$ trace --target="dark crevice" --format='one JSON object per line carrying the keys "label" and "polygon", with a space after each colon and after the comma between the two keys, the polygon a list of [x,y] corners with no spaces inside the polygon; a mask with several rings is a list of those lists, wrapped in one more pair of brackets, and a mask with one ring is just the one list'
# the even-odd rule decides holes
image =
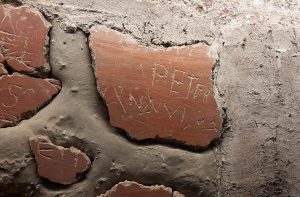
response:
{"label": "dark crevice", "polygon": [[227,113],[227,109],[226,107],[222,107],[222,125],[220,133],[220,137],[213,141],[212,144],[213,144],[212,147],[219,147],[221,145],[226,133],[231,130],[231,121],[228,117]]}
{"label": "dark crevice", "polygon": [[[158,43],[154,42],[154,38],[153,37],[150,41],[150,43],[152,46],[153,47],[161,47],[165,48],[178,47],[194,45],[199,44],[203,44],[208,46],[212,45],[210,43],[205,40],[190,40],[183,43],[175,43],[171,41],[162,41]],[[94,22],[98,25],[101,25],[113,30],[114,30],[123,34],[126,34],[131,36],[141,44],[146,45],[144,46],[149,47],[149,43],[147,43],[143,42],[141,38],[135,36],[130,30],[126,29],[124,25],[123,24],[122,28],[110,25],[107,25],[99,22]],[[94,24],[90,26],[90,28],[96,25]]]}
{"label": "dark crevice", "polygon": [[[230,131],[230,126],[231,124],[227,114],[227,108],[223,106],[221,106],[221,103],[218,103],[218,107],[221,114],[222,120],[222,125],[220,133],[220,137],[213,142],[216,147],[220,145],[224,137],[224,135],[229,129]],[[219,97],[223,97],[224,96],[221,92],[218,86],[218,81],[217,83],[218,78],[218,74],[220,66],[220,59],[218,58],[214,64],[212,70],[212,84],[215,88]],[[220,57],[219,53],[218,56],[218,57]],[[217,102],[217,99],[216,100]]]}
{"label": "dark crevice", "polygon": [[11,75],[15,72],[14,71],[8,64],[6,60],[3,62],[4,67],[9,75]]}
{"label": "dark crevice", "polygon": [[[124,23],[122,27],[124,28],[121,28],[113,26],[107,26],[110,28],[116,31],[120,32],[124,34],[131,34],[132,36],[132,32],[126,29],[124,25]],[[135,39],[140,40],[140,39],[134,37]]]}
{"label": "dark crevice", "polygon": [[106,104],[104,99],[103,99],[99,93],[99,88],[101,87],[98,87],[97,80],[95,73],[96,72],[95,69],[96,64],[95,62],[94,53],[92,49],[90,44],[91,40],[91,36],[90,32],[86,32],[82,30],[81,31],[83,32],[87,39],[87,43],[89,52],[89,58],[92,68],[94,75],[93,73],[94,79],[94,83],[96,86],[96,94],[98,97],[99,103],[101,106],[101,113],[100,113],[103,119],[104,118],[109,124],[109,115],[108,108]]}
{"label": "dark crevice", "polygon": [[11,183],[7,184],[0,184],[0,197],[31,197],[36,196],[36,185],[35,185],[28,183]]}
{"label": "dark crevice", "polygon": [[[49,63],[49,70],[50,68],[49,72],[48,77],[52,77],[52,68],[50,62],[50,51],[51,39],[51,35],[52,27],[50,27],[49,31],[48,29],[47,37],[48,35],[47,39],[47,43],[44,50],[45,52],[45,59],[47,63],[48,65]],[[43,15],[45,18],[45,20],[47,20],[45,16]],[[48,22],[52,23],[49,21],[48,21]]]}
{"label": "dark crevice", "polygon": [[[20,74],[29,76],[33,78],[39,78],[44,79],[52,77],[50,75],[50,71],[49,73],[44,71],[44,70],[37,68],[35,68],[34,72],[31,73],[19,71],[16,70],[11,66],[9,64],[7,61],[8,60],[3,60],[5,61],[1,63],[5,66],[4,67],[10,76],[11,75],[14,73],[20,73]],[[5,53],[4,56],[5,58]]]}
{"label": "dark crevice", "polygon": [[[13,6],[22,6],[23,4],[21,0],[2,0],[4,4],[9,4]],[[1,5],[1,0],[0,3]]]}
{"label": "dark crevice", "polygon": [[220,63],[219,59],[217,60],[216,61],[213,65],[212,70],[212,75],[213,85],[216,85],[217,76],[220,65]]}
{"label": "dark crevice", "polygon": [[170,41],[166,42],[162,41],[162,42],[158,44],[154,42],[154,39],[151,39],[151,44],[155,45],[156,46],[163,46],[164,48],[177,47],[187,46],[199,44],[199,43],[204,44],[210,46],[210,44],[205,40],[191,40],[184,43],[175,43]]}
{"label": "dark crevice", "polygon": [[218,53],[218,58],[213,65],[212,69],[212,73],[213,87],[215,87],[215,88],[217,92],[215,92],[219,95],[218,96],[222,98],[224,95],[220,90],[218,83],[218,74],[220,66],[220,58],[219,60],[220,55]]}
{"label": "dark crevice", "polygon": [[56,191],[58,191],[69,188],[72,186],[70,185],[65,185],[53,182],[45,178],[41,177],[40,176],[41,183],[43,186],[49,190]]}
{"label": "dark crevice", "polygon": [[166,139],[158,137],[152,138],[153,139],[148,139],[138,140],[133,137],[129,136],[131,135],[123,129],[115,127],[114,132],[117,135],[124,137],[129,141],[134,144],[138,146],[149,146],[162,145],[170,148],[184,150],[191,152],[198,153],[203,153],[209,151],[211,151],[217,143],[218,139],[213,140],[209,145],[204,147],[200,146],[194,146],[186,144],[184,142],[174,139]]}

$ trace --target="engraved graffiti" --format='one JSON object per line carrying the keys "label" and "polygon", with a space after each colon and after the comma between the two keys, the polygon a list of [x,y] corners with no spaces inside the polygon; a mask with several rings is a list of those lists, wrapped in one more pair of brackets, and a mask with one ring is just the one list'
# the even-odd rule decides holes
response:
{"label": "engraved graffiti", "polygon": [[0,53],[2,57],[0,62],[6,60],[7,64],[15,70],[21,72],[35,74],[38,72],[48,72],[49,69],[47,67],[50,65],[45,64],[45,52],[44,48],[45,42],[50,25],[47,21],[45,21],[39,13],[27,7],[23,6],[15,8],[13,7],[0,5]]}
{"label": "engraved graffiti", "polygon": [[37,110],[43,106],[57,94],[60,90],[59,82],[55,80],[49,81],[42,79],[30,77],[25,75],[15,74],[10,75],[6,74],[0,77],[0,112],[2,121],[0,123],[0,127],[9,126],[13,125],[17,123],[24,117],[29,117],[33,115]]}
{"label": "engraved graffiti", "polygon": [[81,173],[88,169],[91,163],[89,158],[84,153],[77,149],[73,147],[69,148],[65,148],[61,146],[57,146],[52,143],[47,137],[40,136],[30,138],[30,145],[33,152],[38,165],[38,171],[39,175],[52,181],[63,184],[70,184],[76,181],[76,174]]}
{"label": "engraved graffiti", "polygon": [[49,77],[50,65],[46,63],[45,55],[46,51],[45,49],[48,37],[48,31],[51,25],[43,17],[41,13],[37,10],[24,6],[15,7],[6,5],[0,5],[0,128],[18,124],[21,120],[30,118],[42,107],[48,103],[61,90],[60,82],[56,80],[48,80],[44,78],[36,78],[42,76]]}
{"label": "engraved graffiti", "polygon": [[[1,104],[2,106],[7,108],[11,108],[15,107],[18,103],[18,101],[20,97],[30,99],[34,99],[35,90],[31,88],[23,90],[23,87],[18,85],[12,84],[14,85],[10,85],[6,88],[0,88],[0,92],[2,91],[6,92],[4,94],[10,95],[10,99],[6,101],[1,101],[1,99],[0,98]],[[4,98],[6,97],[1,97]]]}
{"label": "engraved graffiti", "polygon": [[193,46],[179,47],[164,49],[154,49],[142,46],[138,43],[131,40],[127,42],[128,38],[124,35],[115,32],[111,30],[94,30],[92,34],[91,48],[93,49],[96,66],[95,73],[97,77],[97,83],[99,92],[107,104],[112,125],[122,128],[132,136],[137,139],[143,139],[160,137],[170,139],[175,139],[188,144],[205,146],[213,139],[217,137],[221,124],[221,120],[217,105],[214,96],[212,77],[212,68],[213,62],[207,55],[207,48],[200,44]]}

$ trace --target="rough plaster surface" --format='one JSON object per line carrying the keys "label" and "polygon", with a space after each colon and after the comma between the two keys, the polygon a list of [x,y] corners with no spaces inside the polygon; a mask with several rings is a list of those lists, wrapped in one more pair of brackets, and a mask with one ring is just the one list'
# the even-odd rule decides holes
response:
{"label": "rough plaster surface", "polygon": [[[16,127],[1,129],[0,158],[0,193],[19,191],[29,194],[34,193],[38,196],[95,196],[104,193],[119,181],[130,180],[146,185],[159,184],[172,188],[189,197],[206,196],[300,196],[299,128],[300,124],[300,26],[299,22],[300,10],[300,2],[295,0],[283,1],[278,0],[218,1],[182,0],[166,1],[126,0],[96,1],[54,0],[50,2],[45,0],[21,0],[14,4],[25,4],[39,9],[53,25],[50,36],[50,63],[52,67],[52,77],[62,81],[62,91],[54,100],[31,119],[23,121]],[[138,144],[126,138],[109,125],[106,110],[97,93],[87,40],[90,27],[100,24],[132,36],[143,45],[177,46],[202,42],[211,45],[210,54],[218,60],[214,70],[215,91],[219,107],[225,110],[224,116],[225,122],[222,140],[205,152],[193,152],[172,146],[153,144]],[[28,138],[35,134],[49,135],[53,142],[66,146],[74,146],[88,154],[92,161],[91,169],[81,181],[69,187],[62,187],[48,182],[37,177],[36,166],[29,149]]]}

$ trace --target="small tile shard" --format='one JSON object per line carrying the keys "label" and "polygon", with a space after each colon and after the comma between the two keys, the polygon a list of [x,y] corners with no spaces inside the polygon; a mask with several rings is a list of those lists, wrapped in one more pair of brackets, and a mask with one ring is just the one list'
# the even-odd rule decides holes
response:
{"label": "small tile shard", "polygon": [[46,47],[48,40],[48,32],[51,26],[51,24],[45,20],[41,13],[34,9],[25,6],[17,7],[13,7],[9,5],[0,5],[0,62],[6,60],[8,65],[13,69],[18,72],[26,74],[36,75],[38,76],[47,74],[50,70],[50,67],[46,60]]}
{"label": "small tile shard", "polygon": [[157,138],[181,143],[188,146],[204,148],[208,146],[212,141],[220,136],[220,132],[222,121],[214,96],[212,76],[212,72],[214,60],[207,55],[209,47],[205,45],[199,44],[189,46],[165,48],[154,48],[142,46],[135,40],[131,37],[107,28],[99,26],[91,30],[90,45],[95,63],[95,73],[99,92],[105,100],[108,107],[110,117],[110,121],[113,126],[124,129],[130,137],[138,140],[151,139]]}
{"label": "small tile shard", "polygon": [[[97,197],[173,197],[172,194],[172,189],[168,187],[162,186],[164,185],[146,186],[135,182],[129,181],[124,181],[126,182],[121,182],[116,185],[110,190],[108,191],[104,194],[102,194]],[[176,193],[180,194],[179,192]],[[184,197],[183,195],[180,196]]]}
{"label": "small tile shard", "polygon": [[38,175],[53,182],[66,185],[71,184],[77,181],[76,175],[80,173],[84,173],[90,166],[91,162],[88,156],[84,153],[76,148],[72,147],[68,148],[65,148],[61,146],[57,146],[50,141],[48,137],[42,136],[36,136],[30,138],[30,146],[33,153],[38,166]]}
{"label": "small tile shard", "polygon": [[14,126],[21,120],[30,118],[42,107],[49,103],[52,99],[52,98],[58,94],[61,88],[61,85],[59,81],[52,79],[45,79],[35,78],[25,75],[15,73],[11,75],[2,75],[0,78],[0,127]]}

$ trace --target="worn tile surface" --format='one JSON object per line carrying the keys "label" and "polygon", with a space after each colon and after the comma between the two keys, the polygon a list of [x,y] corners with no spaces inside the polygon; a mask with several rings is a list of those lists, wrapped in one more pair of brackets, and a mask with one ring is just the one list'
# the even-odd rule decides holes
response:
{"label": "worn tile surface", "polygon": [[51,70],[45,58],[46,52],[45,46],[48,40],[48,32],[51,25],[43,17],[41,13],[33,9],[28,8],[23,6],[19,7],[14,7],[7,5],[0,5],[0,63],[6,60],[9,66],[13,68],[16,71],[24,73],[29,73],[35,75],[39,75],[47,73]]}
{"label": "worn tile surface", "polygon": [[17,124],[20,120],[28,118],[35,114],[40,108],[44,106],[51,101],[53,97],[59,93],[61,87],[59,81],[51,79],[42,79],[30,77],[26,75],[19,74],[15,74],[11,75],[4,75],[0,77],[0,127],[11,126]]}
{"label": "worn tile surface", "polygon": [[140,45],[133,39],[123,34],[100,27],[92,29],[91,46],[95,63],[95,72],[99,91],[101,95],[105,100],[109,110],[110,119],[111,125],[124,129],[132,137],[139,140],[146,139],[159,138],[176,141],[184,144],[199,147],[205,147],[218,137],[221,124],[221,119],[214,96],[212,77],[212,71],[214,60],[207,55],[209,48],[201,44],[190,46],[167,48],[169,49],[144,47]]}
{"label": "worn tile surface", "polygon": [[38,172],[39,176],[49,179],[50,181],[62,184],[70,184],[76,182],[76,174],[85,172],[90,166],[91,162],[88,156],[84,153],[77,149],[73,147],[69,148],[65,148],[61,146],[57,146],[52,143],[47,137],[42,136],[30,137],[30,143],[31,149],[35,156],[36,161],[38,166]]}

